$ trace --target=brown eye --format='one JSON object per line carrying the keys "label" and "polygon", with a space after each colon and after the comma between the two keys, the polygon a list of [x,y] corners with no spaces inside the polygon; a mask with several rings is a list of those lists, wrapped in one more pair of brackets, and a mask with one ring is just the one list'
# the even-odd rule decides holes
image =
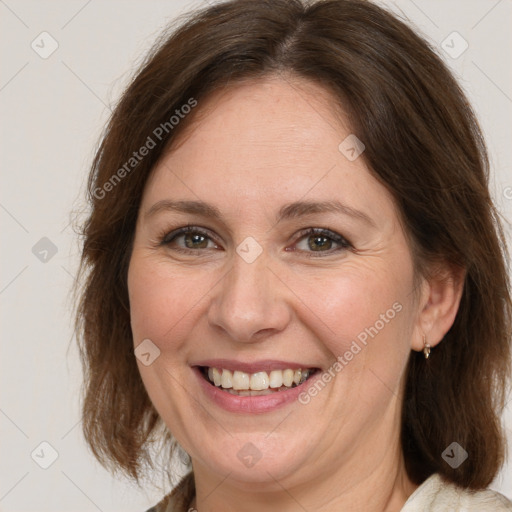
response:
{"label": "brown eye", "polygon": [[319,251],[328,250],[332,248],[333,241],[329,238],[324,236],[313,235],[315,236],[309,236],[307,240],[308,240],[308,247],[313,251]]}
{"label": "brown eye", "polygon": [[295,246],[299,251],[307,253],[315,253],[328,255],[350,248],[351,244],[342,236],[332,231],[321,228],[311,228],[308,230],[301,232],[301,237]]}
{"label": "brown eye", "polygon": [[186,247],[192,249],[200,249],[207,248],[208,244],[208,238],[200,234],[196,234],[189,233],[180,236],[183,237]]}
{"label": "brown eye", "polygon": [[208,249],[218,249],[218,246],[207,233],[197,228],[189,227],[185,227],[174,231],[166,235],[162,240],[161,244],[179,251],[196,251]]}

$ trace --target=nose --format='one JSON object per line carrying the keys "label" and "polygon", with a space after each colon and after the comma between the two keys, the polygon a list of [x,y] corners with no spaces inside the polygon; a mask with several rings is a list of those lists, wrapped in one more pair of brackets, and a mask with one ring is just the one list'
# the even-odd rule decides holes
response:
{"label": "nose", "polygon": [[251,263],[248,263],[235,254],[233,265],[215,289],[208,311],[208,321],[213,328],[221,330],[236,342],[247,343],[259,341],[284,330],[289,323],[291,318],[290,304],[286,297],[286,288],[281,281],[272,270],[268,268],[266,258],[262,255]]}

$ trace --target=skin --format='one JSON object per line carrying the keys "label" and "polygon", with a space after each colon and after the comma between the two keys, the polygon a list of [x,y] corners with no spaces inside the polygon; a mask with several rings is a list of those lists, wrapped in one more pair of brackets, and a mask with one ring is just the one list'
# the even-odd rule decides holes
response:
{"label": "skin", "polygon": [[[191,504],[200,511],[312,510],[319,511],[399,511],[416,487],[405,472],[399,439],[404,373],[410,351],[423,349],[423,335],[434,348],[453,323],[461,293],[461,279],[447,268],[415,288],[412,256],[391,195],[370,173],[362,157],[350,162],[337,147],[351,133],[348,119],[332,107],[336,101],[320,86],[292,77],[269,77],[214,94],[198,104],[199,118],[192,123],[178,146],[164,156],[151,174],[142,199],[128,276],[134,346],[148,338],[160,349],[160,356],[149,366],[137,364],[153,404],[177,440],[191,456],[198,498]],[[190,365],[202,359],[223,358],[247,361],[272,359],[297,362],[325,369],[349,349],[352,342],[397,302],[402,308],[307,405],[296,402],[265,414],[230,413],[213,404],[202,392]],[[280,206],[298,200],[318,201],[337,200],[369,216],[371,222],[338,213],[316,213],[275,223]],[[221,221],[200,215],[164,210],[147,214],[161,200],[201,200],[220,209]],[[352,247],[342,248],[334,241],[322,244],[315,235],[300,235],[307,228],[326,228],[346,238]],[[188,224],[208,230],[209,239],[180,236],[166,246],[161,240],[171,232]],[[248,263],[235,252],[238,245],[250,235],[264,250],[254,262]],[[237,453],[249,441],[257,447],[262,458],[250,469],[239,461]],[[190,253],[178,252],[192,241]]]}

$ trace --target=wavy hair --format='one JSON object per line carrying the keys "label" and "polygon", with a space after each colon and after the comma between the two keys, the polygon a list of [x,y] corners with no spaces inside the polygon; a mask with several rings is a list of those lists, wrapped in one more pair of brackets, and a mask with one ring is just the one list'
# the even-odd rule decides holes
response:
{"label": "wavy hair", "polygon": [[[363,157],[371,173],[392,193],[409,240],[417,276],[426,277],[435,263],[444,262],[465,270],[463,294],[455,322],[427,362],[420,353],[412,352],[408,361],[402,419],[401,444],[409,477],[418,484],[436,471],[457,485],[477,489],[488,486],[504,462],[506,440],[500,420],[509,385],[511,347],[510,342],[512,310],[505,237],[488,189],[489,163],[481,130],[466,97],[445,64],[429,44],[394,15],[366,0],[323,0],[306,3],[299,0],[232,0],[192,13],[171,26],[152,49],[114,109],[96,153],[89,176],[88,199],[91,210],[82,232],[83,246],[80,274],[83,285],[78,291],[76,326],[84,376],[82,410],[84,435],[95,456],[106,466],[138,480],[147,466],[153,466],[149,447],[160,438],[169,449],[173,442],[146,393],[135,360],[130,322],[127,274],[138,211],[146,181],[159,158],[193,120],[195,113],[163,133],[155,148],[133,166],[125,166],[150,135],[194,97],[201,111],[201,101],[213,92],[245,81],[273,75],[302,77],[325,87],[348,113],[352,130],[366,145]],[[455,470],[440,455],[455,440],[469,453],[469,458]]]}

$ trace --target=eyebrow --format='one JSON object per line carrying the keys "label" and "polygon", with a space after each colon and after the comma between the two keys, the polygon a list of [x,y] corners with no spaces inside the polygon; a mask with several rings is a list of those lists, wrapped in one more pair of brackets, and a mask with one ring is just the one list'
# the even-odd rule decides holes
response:
{"label": "eyebrow", "polygon": [[[323,213],[336,213],[351,217],[364,222],[371,226],[376,227],[376,225],[372,218],[363,212],[348,206],[336,200],[328,201],[298,201],[287,204],[281,207],[276,218],[276,222],[298,218],[309,215]],[[222,215],[219,209],[213,205],[202,201],[188,200],[173,201],[169,200],[161,200],[148,209],[144,216],[146,218],[153,216],[158,213],[164,211],[172,211],[197,215],[210,218],[222,222]]]}

